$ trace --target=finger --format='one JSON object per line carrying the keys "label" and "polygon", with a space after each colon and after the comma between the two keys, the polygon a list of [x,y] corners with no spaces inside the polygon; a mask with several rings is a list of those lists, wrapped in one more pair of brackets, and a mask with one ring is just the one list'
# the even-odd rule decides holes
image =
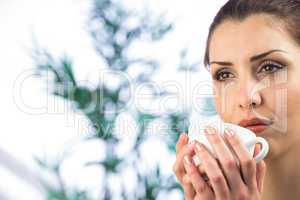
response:
{"label": "finger", "polygon": [[194,165],[189,156],[185,156],[184,159],[184,165],[188,175],[190,179],[194,189],[196,193],[204,199],[212,199],[214,196],[213,192],[211,189],[203,179],[200,174],[196,166]]}
{"label": "finger", "polygon": [[207,127],[209,128],[205,129],[206,136],[213,148],[217,156],[221,169],[223,172],[228,185],[230,189],[240,189],[242,184],[243,186],[244,184],[239,169],[232,153],[229,149],[222,137],[215,128],[211,127]]}
{"label": "finger", "polygon": [[182,148],[186,143],[187,145],[188,140],[188,136],[184,133],[181,133],[177,142],[176,147],[176,154],[178,154],[178,153]]}
{"label": "finger", "polygon": [[[256,164],[256,175],[257,187],[260,193],[263,191],[264,180],[266,172],[266,165],[264,161],[263,160],[261,161]],[[257,145],[255,149],[255,153],[253,154],[257,155],[261,149],[260,145]]]}
{"label": "finger", "polygon": [[225,137],[235,153],[235,154],[239,161],[242,174],[242,176],[246,185],[251,189],[255,189],[256,187],[256,162],[254,158],[250,154],[246,147],[241,141],[237,134],[232,130],[230,129],[225,129]]}
{"label": "finger", "polygon": [[192,142],[191,144],[188,144],[184,145],[178,154],[176,158],[176,160],[173,166],[173,170],[176,176],[180,183],[182,183],[182,178],[185,173],[186,175],[186,172],[184,168],[183,161],[183,157],[186,155],[192,155],[194,154],[194,150]]}
{"label": "finger", "polygon": [[193,200],[196,193],[193,187],[190,179],[188,175],[189,174],[185,174],[183,177],[183,181],[182,186],[184,191],[184,195],[186,200]]}
{"label": "finger", "polygon": [[[256,168],[256,173],[257,171],[256,175],[257,187],[260,192],[264,191],[263,190],[263,183],[266,171],[266,165],[264,161],[261,161],[257,163]],[[255,147],[254,153],[254,157],[260,152],[261,148],[260,144],[256,144]]]}
{"label": "finger", "polygon": [[198,164],[198,169],[201,174],[204,174],[205,172],[204,166],[201,164],[199,166]]}
{"label": "finger", "polygon": [[256,145],[255,143],[254,153],[253,157],[254,157],[259,154],[259,153],[261,149],[261,147],[259,143],[257,143]]}
{"label": "finger", "polygon": [[210,154],[208,149],[202,144],[201,145],[198,141],[195,146],[196,146],[195,151],[196,149],[196,154],[200,157],[203,162],[202,163],[209,179],[216,197],[216,199],[226,199],[229,195],[229,189],[224,176],[215,158]]}
{"label": "finger", "polygon": [[202,177],[207,183],[208,179],[208,178],[203,165],[201,163],[198,167],[198,171]]}

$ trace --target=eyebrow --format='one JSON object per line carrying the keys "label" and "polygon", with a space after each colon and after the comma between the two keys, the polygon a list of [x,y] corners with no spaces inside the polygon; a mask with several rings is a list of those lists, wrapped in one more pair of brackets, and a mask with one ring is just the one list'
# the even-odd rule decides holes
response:
{"label": "eyebrow", "polygon": [[[277,52],[287,52],[279,49],[273,49],[275,50],[271,50],[257,55],[253,56],[250,58],[250,62],[253,62],[263,58],[272,53]],[[230,62],[220,61],[213,61],[209,63],[210,65],[215,64],[226,66],[231,66],[234,64]]]}

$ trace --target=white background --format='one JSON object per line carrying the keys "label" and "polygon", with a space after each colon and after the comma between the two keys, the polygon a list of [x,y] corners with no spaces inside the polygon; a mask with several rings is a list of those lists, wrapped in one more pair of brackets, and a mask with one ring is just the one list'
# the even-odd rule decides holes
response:
{"label": "white background", "polygon": [[[98,69],[101,61],[92,48],[92,44],[86,29],[87,16],[91,7],[91,1],[75,0],[0,0],[0,61],[1,71],[0,75],[1,85],[1,117],[0,152],[5,152],[19,161],[37,174],[36,167],[32,159],[33,155],[41,156],[45,155],[55,157],[60,154],[70,142],[79,141],[82,132],[85,128],[85,121],[80,115],[72,112],[64,102],[47,95],[45,88],[40,79],[26,76],[34,67],[29,55],[33,36],[34,35],[42,46],[47,48],[56,55],[66,53],[74,59],[76,77],[80,80],[93,80],[93,72]],[[206,37],[209,25],[218,9],[226,1],[168,0],[159,0],[143,1],[125,0],[121,2],[131,8],[141,7],[145,4],[155,12],[159,13],[167,10],[168,19],[175,21],[175,30],[171,32],[163,43],[164,48],[158,48],[155,52],[144,49],[144,53],[160,59],[163,63],[161,71],[155,79],[161,83],[177,80],[184,85],[186,81],[183,75],[178,74],[175,68],[179,50],[187,46],[191,50],[189,60],[202,61]],[[11,199],[41,199],[40,193],[21,178],[23,175],[12,173],[13,169],[7,170],[11,163],[0,154],[0,194],[5,194]],[[81,184],[90,183],[95,174],[100,173],[95,168],[82,174],[76,174],[78,169],[74,168],[65,174],[69,180],[81,180]],[[208,79],[208,75],[201,69],[200,72],[192,75],[191,82]],[[81,152],[83,156],[72,162],[81,162],[87,159],[98,158],[102,155],[94,155],[90,152]],[[151,149],[151,147],[145,150],[152,155],[160,155],[159,148]],[[29,107],[47,109],[41,114],[37,114],[35,109],[29,109]],[[190,91],[185,91],[185,95],[189,95]],[[23,77],[26,81],[20,82]]]}

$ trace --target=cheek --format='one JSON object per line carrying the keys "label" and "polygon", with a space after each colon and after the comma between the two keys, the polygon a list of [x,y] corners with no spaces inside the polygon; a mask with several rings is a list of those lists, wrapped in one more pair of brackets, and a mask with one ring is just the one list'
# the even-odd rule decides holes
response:
{"label": "cheek", "polygon": [[222,109],[223,105],[222,107],[223,102],[222,104],[223,100],[221,99],[223,99],[223,95],[221,91],[220,85],[215,83],[214,83],[213,87],[214,86],[213,90],[215,105],[217,112],[220,115],[222,115],[223,111],[222,112],[223,108]]}
{"label": "cheek", "polygon": [[289,125],[293,127],[298,124],[299,124],[300,114],[300,90],[299,86],[300,85],[300,81],[299,81],[298,85],[292,84],[289,85],[287,91],[287,104],[286,102],[287,108],[287,116],[289,123]]}
{"label": "cheek", "polygon": [[234,107],[237,103],[233,97],[234,95],[234,90],[231,89],[233,88],[227,87],[223,87],[219,85],[217,87],[216,85],[214,89],[215,101],[216,109],[221,118],[226,121],[230,121],[230,119],[234,110]]}
{"label": "cheek", "polygon": [[288,74],[287,89],[287,98],[288,96],[287,105],[288,125],[295,130],[298,129],[299,122],[300,116],[300,77],[300,68],[297,66],[300,66],[300,62],[296,62],[293,68],[292,66]]}
{"label": "cheek", "polygon": [[[300,73],[300,69],[296,68],[298,69],[296,69],[292,71],[288,74],[288,78],[286,86],[287,91],[288,101],[287,103],[289,112],[294,113],[299,110],[300,102],[300,77],[299,79]],[[298,117],[300,117],[299,114]]]}
{"label": "cheek", "polygon": [[276,85],[271,85],[260,91],[261,96],[263,101],[261,106],[259,107],[258,108],[259,113],[263,116],[271,119],[275,122],[273,126],[274,130],[281,132],[282,131],[286,129],[286,120],[285,120],[287,111],[286,107],[287,103],[287,92],[286,87],[279,87]]}
{"label": "cheek", "polygon": [[299,112],[300,100],[300,78],[299,80],[300,71],[296,68],[290,68],[290,70],[283,71],[282,73],[278,73],[278,76],[275,78],[279,81],[274,80],[275,84],[276,95],[275,100],[275,106],[278,117],[281,121],[287,121],[287,122],[289,126],[293,124],[294,124],[294,120],[299,121],[296,123],[299,123],[300,111]]}
{"label": "cheek", "polygon": [[217,112],[222,120],[226,122],[230,121],[228,113],[225,108],[227,108],[227,111],[228,109],[229,111],[228,106],[224,106],[222,102],[221,98],[217,98],[219,97],[215,98],[215,103]]}
{"label": "cheek", "polygon": [[299,112],[300,100],[300,90],[298,84],[300,85],[300,80],[296,85],[295,82],[291,79],[285,82],[279,83],[272,79],[270,84],[272,85],[261,91],[263,97],[264,103],[262,107],[261,111],[270,117],[272,117],[275,122],[273,128],[277,131],[281,133],[289,132],[296,127],[294,126],[299,123],[300,111]]}

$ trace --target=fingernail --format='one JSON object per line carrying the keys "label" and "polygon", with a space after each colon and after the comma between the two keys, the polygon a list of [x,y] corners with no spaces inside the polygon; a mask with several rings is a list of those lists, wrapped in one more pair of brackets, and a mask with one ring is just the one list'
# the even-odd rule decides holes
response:
{"label": "fingernail", "polygon": [[226,135],[226,136],[230,138],[230,137],[234,136],[234,132],[233,131],[229,129],[225,129],[224,131]]}
{"label": "fingernail", "polygon": [[183,140],[185,138],[185,134],[183,133],[181,133],[179,139],[179,140]]}
{"label": "fingernail", "polygon": [[189,167],[191,164],[191,162],[188,156],[186,156],[188,155],[184,156],[184,161]]}

